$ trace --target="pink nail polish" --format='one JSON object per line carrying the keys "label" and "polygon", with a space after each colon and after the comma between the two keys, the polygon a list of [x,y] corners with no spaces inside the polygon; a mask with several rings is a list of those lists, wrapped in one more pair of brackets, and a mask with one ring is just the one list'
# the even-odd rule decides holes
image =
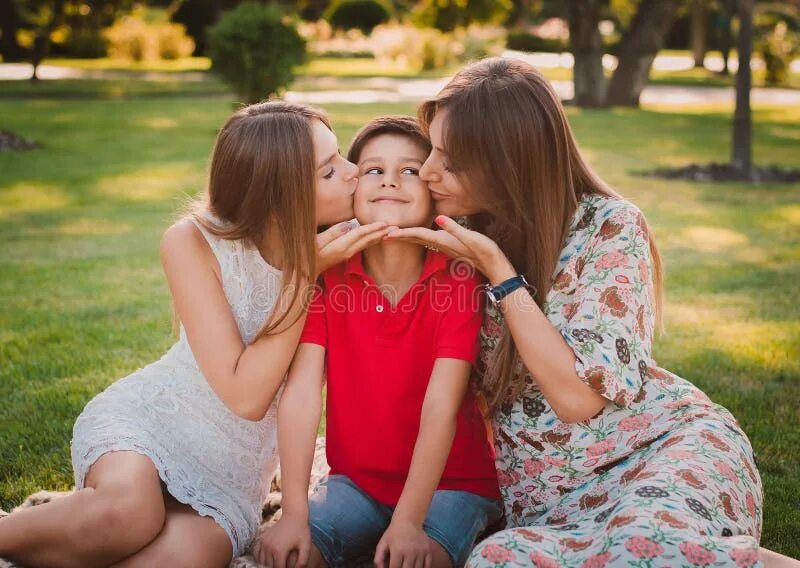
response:
{"label": "pink nail polish", "polygon": [[435,219],[436,224],[440,226],[444,225],[446,221],[446,219],[445,217],[440,215],[441,216],[437,216]]}

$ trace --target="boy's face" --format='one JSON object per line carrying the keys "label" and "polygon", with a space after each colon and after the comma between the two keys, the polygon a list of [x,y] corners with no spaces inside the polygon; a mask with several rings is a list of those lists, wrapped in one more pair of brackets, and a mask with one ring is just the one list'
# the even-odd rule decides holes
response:
{"label": "boy's face", "polygon": [[402,228],[406,227],[427,226],[431,224],[433,215],[433,205],[427,184],[419,178],[419,169],[427,157],[425,151],[408,138],[401,135],[385,134],[374,137],[363,147],[358,164],[359,178],[354,200],[355,216],[361,224],[383,221]]}

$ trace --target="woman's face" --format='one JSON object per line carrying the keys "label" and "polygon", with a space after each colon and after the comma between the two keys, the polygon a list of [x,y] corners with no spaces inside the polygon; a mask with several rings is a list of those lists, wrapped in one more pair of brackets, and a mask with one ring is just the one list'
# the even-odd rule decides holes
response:
{"label": "woman's face", "polygon": [[433,149],[420,170],[419,174],[422,180],[427,182],[434,205],[436,213],[452,217],[470,215],[478,213],[484,209],[470,191],[461,181],[451,167],[448,155],[444,150],[443,137],[443,131],[447,124],[448,114],[446,110],[442,109],[437,112],[429,127],[429,133]]}
{"label": "woman's face", "polygon": [[358,180],[356,166],[342,157],[339,151],[338,141],[334,133],[330,130],[320,120],[312,120],[312,136],[316,169],[315,173],[316,189],[316,205],[317,225],[329,225],[354,218],[353,198]]}
{"label": "woman's face", "polygon": [[426,152],[406,136],[387,134],[383,134],[370,139],[364,146],[360,153],[358,167],[359,182],[355,197],[355,214],[359,222],[363,224],[381,221],[403,228],[430,225],[433,218],[433,211],[430,194],[426,184],[419,178],[419,169],[426,157]]}

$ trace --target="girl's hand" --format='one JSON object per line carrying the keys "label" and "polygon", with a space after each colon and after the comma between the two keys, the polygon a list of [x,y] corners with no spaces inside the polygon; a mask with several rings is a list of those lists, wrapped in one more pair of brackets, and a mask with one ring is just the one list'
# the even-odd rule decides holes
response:
{"label": "girl's hand", "polygon": [[390,240],[399,239],[424,245],[429,248],[440,251],[451,257],[469,262],[493,284],[497,284],[517,274],[513,266],[495,242],[488,237],[479,232],[470,230],[460,225],[451,218],[441,215],[436,218],[436,222],[443,230],[437,231],[420,227],[397,229],[389,233],[386,239]]}
{"label": "girl's hand", "polygon": [[357,253],[380,242],[382,238],[398,227],[390,226],[384,222],[378,222],[360,226],[353,221],[347,221],[333,226],[317,235],[317,269],[320,274],[329,268],[348,259]]}
{"label": "girl's hand", "polygon": [[383,535],[377,546],[374,562],[376,568],[415,568],[421,567],[430,568],[433,559],[431,547],[431,541],[421,527],[410,522],[393,520]]}

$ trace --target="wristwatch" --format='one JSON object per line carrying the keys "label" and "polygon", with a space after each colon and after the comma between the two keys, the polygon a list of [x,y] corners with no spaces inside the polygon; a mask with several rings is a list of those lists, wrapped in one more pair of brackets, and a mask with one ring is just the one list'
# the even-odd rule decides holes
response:
{"label": "wristwatch", "polygon": [[486,285],[485,288],[487,296],[493,305],[497,306],[501,300],[519,288],[531,288],[524,276],[521,274],[504,281],[499,284],[494,286],[490,285]]}

